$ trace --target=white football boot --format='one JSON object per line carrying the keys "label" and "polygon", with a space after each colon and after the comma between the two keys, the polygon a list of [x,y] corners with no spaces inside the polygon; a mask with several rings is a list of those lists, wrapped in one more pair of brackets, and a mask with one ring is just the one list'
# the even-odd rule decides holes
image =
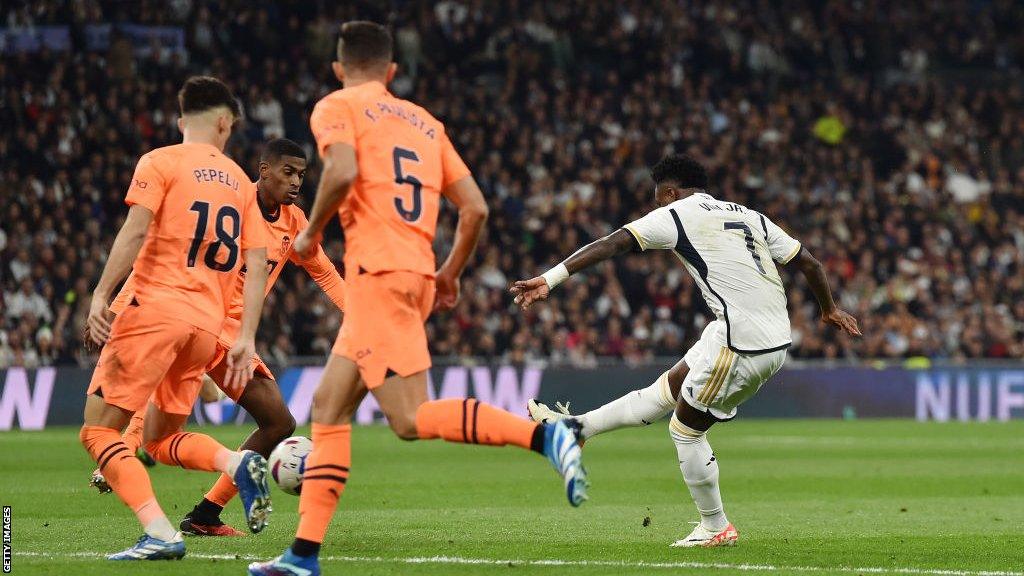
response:
{"label": "white football boot", "polygon": [[573,416],[569,411],[569,403],[562,404],[561,402],[556,402],[556,406],[560,412],[556,412],[546,405],[538,402],[534,399],[530,399],[527,406],[530,417],[533,421],[544,424],[552,424],[563,419],[573,418]]}
{"label": "white football boot", "polygon": [[731,522],[724,530],[718,532],[714,532],[704,527],[702,523],[697,523],[692,532],[685,538],[678,540],[670,545],[672,547],[707,547],[730,546],[736,545],[738,538],[738,532]]}

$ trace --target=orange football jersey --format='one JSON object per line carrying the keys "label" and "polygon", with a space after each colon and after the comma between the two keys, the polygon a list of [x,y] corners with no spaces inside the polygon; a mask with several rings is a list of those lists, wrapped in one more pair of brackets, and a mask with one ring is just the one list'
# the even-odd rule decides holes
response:
{"label": "orange football jersey", "polygon": [[359,269],[371,272],[405,270],[433,276],[435,272],[435,257],[432,249],[442,189],[471,174],[445,133],[444,125],[419,105],[395,97],[379,82],[368,83],[336,91],[321,99],[314,108],[310,122],[321,156],[331,144],[343,143],[355,147],[358,165],[358,177],[338,212],[345,235],[345,269],[355,274]]}
{"label": "orange football jersey", "polygon": [[126,204],[144,206],[155,214],[133,268],[134,284],[133,296],[137,301],[185,318],[196,327],[217,334],[228,311],[238,272],[243,263],[242,251],[267,246],[254,187],[240,167],[212,144],[184,143],[153,150],[140,158],[126,197]]}
{"label": "orange football jersey", "polygon": [[[265,293],[270,292],[280,275],[284,265],[289,260],[303,267],[340,309],[344,307],[344,283],[330,259],[319,245],[313,257],[304,259],[291,248],[296,235],[309,224],[301,208],[294,205],[282,205],[276,215],[261,211],[260,221],[263,225],[267,246],[267,263],[269,274]],[[245,271],[244,266],[239,270],[230,298],[226,322],[223,327],[223,334],[230,342],[236,338],[244,302],[243,293]],[[109,308],[117,315],[128,305],[135,293],[137,281],[133,270]]]}

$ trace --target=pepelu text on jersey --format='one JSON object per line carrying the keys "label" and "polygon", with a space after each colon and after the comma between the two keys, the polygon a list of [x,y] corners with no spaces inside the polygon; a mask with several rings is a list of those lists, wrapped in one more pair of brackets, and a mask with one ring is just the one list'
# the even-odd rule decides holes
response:
{"label": "pepelu text on jersey", "polygon": [[197,182],[218,182],[236,191],[239,189],[239,181],[226,172],[213,168],[206,169],[197,169],[193,170],[193,174]]}
{"label": "pepelu text on jersey", "polygon": [[699,206],[707,211],[715,211],[713,210],[724,211],[738,212],[742,213],[746,211],[744,207],[733,203],[728,203],[724,206],[716,204],[700,203]]}

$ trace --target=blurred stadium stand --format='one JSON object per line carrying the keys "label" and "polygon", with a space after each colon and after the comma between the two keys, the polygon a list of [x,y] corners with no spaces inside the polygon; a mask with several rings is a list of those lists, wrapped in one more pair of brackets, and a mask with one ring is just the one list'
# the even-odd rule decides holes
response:
{"label": "blurred stadium stand", "polygon": [[[603,358],[642,364],[656,357],[681,355],[709,317],[693,282],[669,254],[632,255],[567,284],[550,302],[523,315],[511,309],[508,281],[533,276],[588,241],[607,233],[651,207],[651,186],[644,166],[669,150],[686,151],[706,161],[713,171],[712,193],[762,210],[804,242],[826,265],[842,305],[859,317],[866,337],[856,342],[822,328],[802,280],[789,283],[795,359],[1020,358],[1024,353],[1024,39],[1024,4],[1010,0],[933,2],[705,1],[543,1],[335,2],[60,1],[5,2],[0,37],[0,367],[89,363],[80,341],[91,291],[124,212],[123,197],[139,154],[177,141],[175,93],[188,74],[211,73],[228,81],[245,103],[247,119],[227,151],[254,175],[261,140],[283,135],[312,147],[307,118],[314,101],[338,85],[329,73],[337,22],[358,17],[390,23],[401,71],[392,91],[421,103],[444,120],[493,207],[488,232],[463,284],[463,301],[453,313],[436,316],[429,324],[433,352],[439,357],[594,366]],[[266,305],[259,350],[271,362],[284,365],[295,356],[322,356],[331,346],[340,320],[328,301],[297,267],[285,272]],[[443,214],[436,249],[446,252],[455,220],[450,209]],[[325,246],[337,262],[343,247],[335,224]],[[308,207],[318,177],[314,166],[304,189]]]}

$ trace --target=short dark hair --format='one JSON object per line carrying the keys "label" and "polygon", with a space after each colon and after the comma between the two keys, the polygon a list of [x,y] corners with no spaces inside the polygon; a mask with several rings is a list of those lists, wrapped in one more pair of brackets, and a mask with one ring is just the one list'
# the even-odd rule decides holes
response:
{"label": "short dark hair", "polygon": [[241,118],[241,109],[240,104],[226,84],[219,79],[209,76],[192,76],[186,80],[178,95],[179,108],[182,115],[201,113],[222,106],[227,107],[237,119]]}
{"label": "short dark hair", "polygon": [[266,143],[263,149],[260,159],[261,162],[272,162],[277,160],[284,156],[300,158],[307,161],[306,151],[298,143],[286,138],[276,138]]}
{"label": "short dark hair", "polygon": [[341,25],[337,48],[337,58],[344,66],[362,69],[379,67],[388,64],[392,61],[392,37],[389,31],[382,25],[368,21],[351,21]]}
{"label": "short dark hair", "polygon": [[669,181],[673,181],[683,188],[696,188],[706,190],[708,186],[708,176],[705,167],[695,159],[685,154],[673,154],[663,158],[651,168],[651,176],[655,183],[659,184]]}

